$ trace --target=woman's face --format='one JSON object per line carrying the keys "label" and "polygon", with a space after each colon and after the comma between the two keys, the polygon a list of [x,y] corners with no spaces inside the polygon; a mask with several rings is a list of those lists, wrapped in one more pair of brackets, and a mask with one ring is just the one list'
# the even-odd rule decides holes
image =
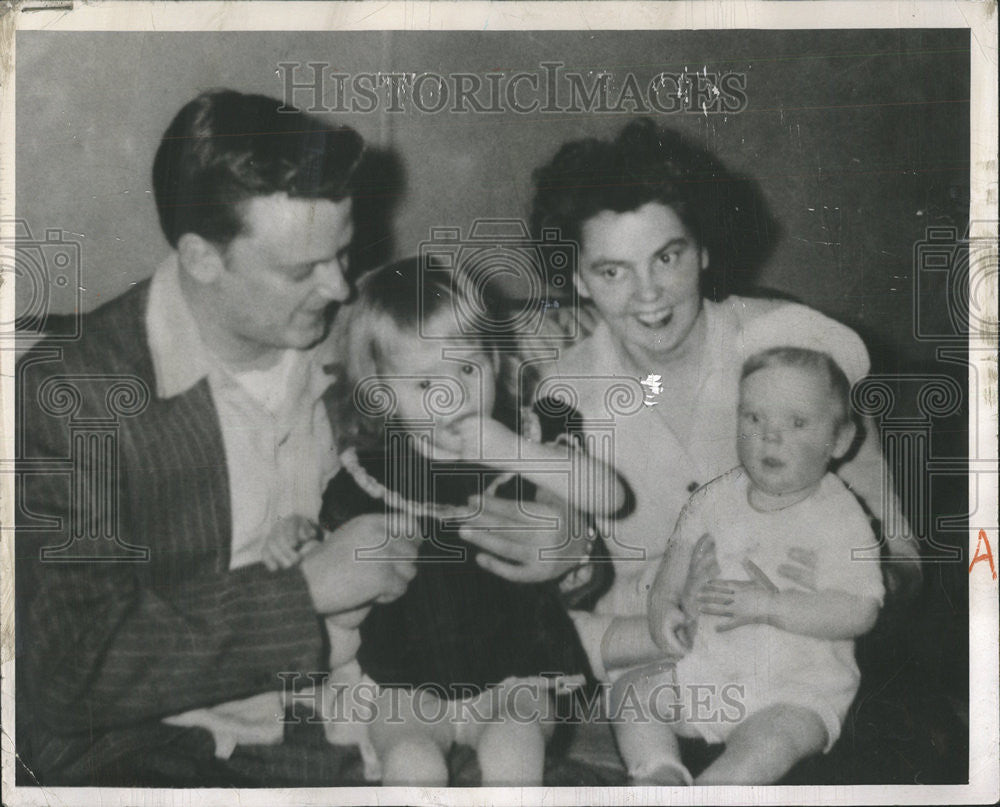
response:
{"label": "woman's face", "polygon": [[656,202],[651,202],[631,212],[604,211],[586,221],[581,228],[581,251],[577,283],[581,295],[591,299],[616,338],[627,348],[644,356],[666,357],[683,344],[696,322],[701,306],[699,275],[708,265],[708,252],[697,241],[671,208]]}

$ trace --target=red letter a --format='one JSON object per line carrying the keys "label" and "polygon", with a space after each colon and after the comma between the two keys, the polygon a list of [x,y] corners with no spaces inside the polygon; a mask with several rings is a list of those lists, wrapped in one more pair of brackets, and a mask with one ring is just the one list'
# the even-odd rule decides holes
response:
{"label": "red letter a", "polygon": [[[981,529],[978,535],[977,545],[975,554],[970,564],[969,569],[970,575],[974,565],[978,562],[983,561],[988,561],[992,574],[993,579],[997,580],[997,573],[989,541],[987,536],[985,530]],[[980,548],[985,542],[985,553],[980,554]]]}

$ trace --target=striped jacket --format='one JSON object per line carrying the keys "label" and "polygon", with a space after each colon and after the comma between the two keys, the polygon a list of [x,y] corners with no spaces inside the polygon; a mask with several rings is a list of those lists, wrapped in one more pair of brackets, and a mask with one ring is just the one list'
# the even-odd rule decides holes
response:
{"label": "striped jacket", "polygon": [[207,378],[177,397],[159,399],[145,329],[148,281],[83,318],[83,338],[72,343],[41,342],[22,358],[17,367],[18,412],[18,501],[16,547],[17,633],[18,723],[32,726],[32,757],[42,771],[58,769],[99,742],[103,733],[157,721],[164,716],[280,688],[279,671],[316,671],[323,654],[323,635],[300,570],[269,572],[260,564],[229,571],[231,523],[229,484],[221,431]]}

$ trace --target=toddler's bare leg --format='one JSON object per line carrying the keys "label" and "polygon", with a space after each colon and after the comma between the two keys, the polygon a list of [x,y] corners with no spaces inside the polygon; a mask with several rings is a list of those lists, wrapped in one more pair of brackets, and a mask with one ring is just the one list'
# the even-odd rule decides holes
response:
{"label": "toddler's bare leg", "polygon": [[663,718],[672,714],[671,706],[677,704],[672,665],[654,664],[633,670],[621,677],[612,687],[609,706],[609,712],[619,749],[629,774],[635,784],[682,785],[691,783],[691,776],[681,762],[678,739],[673,726]]}
{"label": "toddler's bare leg", "polygon": [[[403,721],[388,723],[380,719],[370,726],[370,737],[382,765],[383,785],[448,786],[446,753],[453,739],[453,727],[446,721],[431,723],[426,720],[426,716],[440,714],[439,701],[432,693],[421,693],[417,696],[423,699],[418,715],[413,703],[414,693],[398,690],[394,694],[398,699],[394,712]],[[386,708],[386,698],[382,698],[383,715],[394,714]]]}
{"label": "toddler's bare leg", "polygon": [[545,758],[545,738],[541,723],[516,723],[505,720],[498,723],[489,724],[484,728],[477,745],[477,754],[482,775],[482,786],[524,786],[541,785]]}
{"label": "toddler's bare leg", "polygon": [[737,726],[729,737],[723,754],[696,779],[697,785],[750,785],[775,783],[799,761],[823,750],[827,741],[827,730],[820,716],[805,707],[788,704],[777,704],[749,716],[741,725]]}

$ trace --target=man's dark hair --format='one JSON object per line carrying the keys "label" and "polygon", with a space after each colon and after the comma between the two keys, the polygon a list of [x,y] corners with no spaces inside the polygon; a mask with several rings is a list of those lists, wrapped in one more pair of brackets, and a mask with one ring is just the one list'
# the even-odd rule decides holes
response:
{"label": "man's dark hair", "polygon": [[351,182],[363,151],[363,140],[351,127],[330,125],[297,109],[279,112],[283,102],[261,95],[248,95],[225,89],[201,94],[182,108],[163,135],[153,166],[153,187],[161,226],[169,243],[175,248],[183,233],[195,233],[216,244],[225,245],[244,230],[240,204],[254,197],[285,193],[291,197],[340,201],[352,194]]}

